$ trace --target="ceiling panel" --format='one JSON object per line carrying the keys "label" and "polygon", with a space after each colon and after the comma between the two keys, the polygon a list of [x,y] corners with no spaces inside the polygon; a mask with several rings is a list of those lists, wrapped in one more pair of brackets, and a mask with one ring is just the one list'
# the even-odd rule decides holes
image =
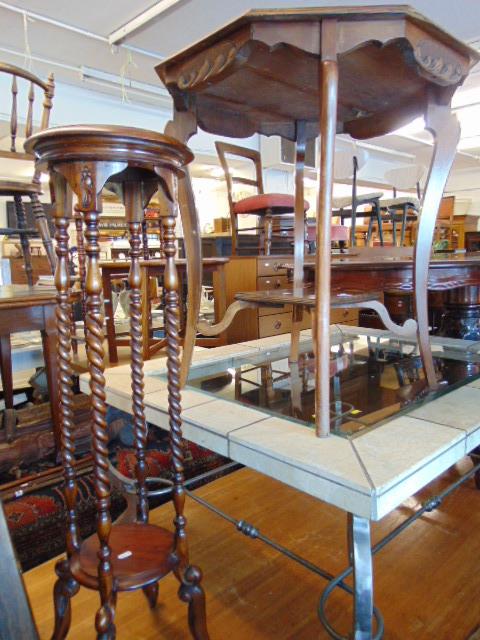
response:
{"label": "ceiling panel", "polygon": [[[159,50],[163,55],[168,56],[196,41],[252,8],[276,8],[298,6],[310,7],[321,6],[356,6],[389,4],[384,0],[299,0],[295,2],[288,0],[184,0],[170,12],[162,15],[141,31],[129,38],[129,43],[148,49]],[[477,0],[410,0],[409,4],[454,35],[464,40],[480,39],[480,4]]]}
{"label": "ceiling panel", "polygon": [[[158,61],[199,39],[251,8],[272,7],[385,4],[387,0],[181,0],[174,7],[159,16],[146,27],[129,37],[127,43],[159,55],[157,59],[134,52],[132,66],[124,67],[129,54],[124,47],[119,47],[115,55],[108,44],[38,20],[28,21],[28,42],[33,56],[60,63],[56,65],[33,61],[33,71],[44,77],[49,70],[53,70],[57,79],[73,84],[82,84],[79,69],[82,65],[120,76],[123,66],[127,77],[156,86],[161,86],[153,68]],[[69,0],[12,0],[10,4],[94,33],[104,38],[143,11],[156,4],[155,0],[103,0],[84,0],[80,3]],[[444,28],[463,40],[474,41],[480,46],[480,0],[410,0],[411,5]],[[0,59],[24,66],[25,62],[22,56],[16,56],[2,52],[1,48],[24,53],[25,39],[22,15],[0,7]],[[409,154],[420,163],[427,163],[433,149],[428,144],[428,136],[416,133],[418,140],[392,135],[368,141],[393,151]],[[468,103],[472,103],[471,96],[477,95],[480,103],[480,65],[466,81],[460,92]],[[480,147],[456,156],[455,170],[480,166],[474,155],[480,155]],[[109,92],[120,97],[120,87],[109,88],[87,83],[88,88]],[[480,135],[480,105],[478,106],[478,131]],[[399,163],[410,160],[398,154]],[[476,120],[470,116],[470,124]],[[131,95],[132,102],[138,99]],[[470,130],[469,134],[475,134],[475,130]]]}
{"label": "ceiling panel", "polygon": [[153,5],[155,0],[105,0],[99,2],[95,0],[84,0],[80,3],[69,0],[13,0],[8,3],[25,10],[34,12],[71,25],[105,36],[132,19]]}
{"label": "ceiling panel", "polygon": [[[123,48],[118,48],[113,52],[108,44],[40,21],[34,21],[28,23],[28,41],[32,56],[60,63],[60,67],[52,64],[50,70],[54,72],[56,77],[60,79],[64,76],[61,65],[71,66],[79,69],[82,65],[102,70],[113,74],[120,75],[127,60],[127,51]],[[2,27],[0,34],[0,59],[6,59],[1,49],[11,49],[21,53],[25,53],[25,41],[22,16],[0,7],[0,23]],[[129,77],[133,77],[138,81],[158,84],[158,78],[154,71],[155,59],[134,52],[133,57],[134,64],[126,68],[126,73]],[[25,66],[24,57],[17,57],[15,64]],[[37,69],[35,59],[32,64],[32,71]]]}

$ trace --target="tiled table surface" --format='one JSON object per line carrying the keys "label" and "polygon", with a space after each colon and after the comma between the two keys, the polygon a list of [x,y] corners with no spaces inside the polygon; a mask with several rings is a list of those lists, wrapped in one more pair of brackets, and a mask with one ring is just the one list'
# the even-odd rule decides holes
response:
{"label": "tiled table surface", "polygon": [[[188,388],[182,391],[183,431],[186,438],[331,504],[362,517],[377,521],[480,444],[480,381],[475,381],[390,420],[380,426],[350,439],[335,435],[322,439],[316,437],[313,430],[298,423],[232,402],[216,398],[208,393]],[[225,369],[232,366],[234,357],[243,356],[264,358],[289,344],[289,335],[283,335],[239,344],[195,351],[192,368],[221,359]],[[145,361],[145,396],[146,420],[161,428],[168,430],[167,397],[164,360]],[[131,414],[131,393],[129,364],[105,370],[107,403]],[[447,344],[464,351],[473,343],[433,338],[432,345]],[[355,328],[344,326],[332,327],[331,339],[355,333]],[[374,336],[390,337],[387,331],[357,329]],[[87,374],[80,381],[82,391],[89,393]],[[304,345],[311,343],[310,331],[304,331],[301,338]]]}

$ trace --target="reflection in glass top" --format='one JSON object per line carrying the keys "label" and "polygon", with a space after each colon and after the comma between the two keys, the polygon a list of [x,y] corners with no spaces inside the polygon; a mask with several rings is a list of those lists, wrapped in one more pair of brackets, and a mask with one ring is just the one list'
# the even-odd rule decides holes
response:
{"label": "reflection in glass top", "polygon": [[[413,404],[428,402],[434,398],[480,376],[480,343],[434,337],[432,343],[440,386],[436,392],[427,391],[418,346],[414,342],[380,335],[357,334],[353,331],[332,336],[330,376],[331,412],[331,430],[339,435],[352,436],[367,428],[381,424],[384,420],[412,408]],[[288,346],[262,351],[251,356],[230,358],[192,367],[187,385],[210,393],[217,397],[261,409],[275,415],[292,419],[313,428],[315,407],[314,394],[314,357],[311,344],[305,344],[297,365],[288,362]]]}

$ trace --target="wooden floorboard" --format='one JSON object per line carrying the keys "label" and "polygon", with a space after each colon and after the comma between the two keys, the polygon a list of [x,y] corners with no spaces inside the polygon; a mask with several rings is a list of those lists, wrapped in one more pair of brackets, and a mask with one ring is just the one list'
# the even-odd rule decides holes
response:
{"label": "wooden floorboard", "polygon": [[[385,615],[385,640],[467,640],[480,626],[480,574],[476,562],[480,555],[480,494],[470,479],[436,511],[425,515],[375,557],[375,601]],[[187,500],[192,560],[202,566],[207,597],[209,627],[212,640],[321,640],[329,638],[316,618],[316,606],[325,581],[261,543],[241,536],[231,525],[192,501]],[[332,572],[340,572],[346,565],[345,514],[338,510],[260,474],[244,469],[201,488],[197,493],[235,517],[253,523],[265,534]],[[151,612],[142,593],[119,594],[116,620],[119,640],[187,639],[186,606],[177,599],[177,582],[170,575],[160,585],[160,605]],[[53,560],[27,573],[25,579],[41,638],[49,638],[53,624],[51,594],[54,580]],[[439,490],[469,468],[470,462],[465,460],[418,496],[412,498],[380,523],[373,526],[373,540],[377,540],[412,512],[425,498]],[[71,640],[94,639],[93,622],[99,594],[82,589],[74,600]],[[342,633],[348,632],[352,604],[344,593],[333,593],[328,609],[331,619]],[[172,519],[171,505],[165,505],[151,513],[151,522],[169,526]]]}

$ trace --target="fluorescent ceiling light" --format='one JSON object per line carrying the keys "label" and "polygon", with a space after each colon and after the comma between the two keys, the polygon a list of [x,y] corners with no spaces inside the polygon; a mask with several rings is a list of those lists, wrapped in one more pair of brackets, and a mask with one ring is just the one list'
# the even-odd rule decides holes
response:
{"label": "fluorescent ceiling light", "polygon": [[137,16],[109,35],[108,40],[110,45],[114,45],[119,43],[129,35],[133,33],[169,9],[183,0],[160,0],[151,7]]}

